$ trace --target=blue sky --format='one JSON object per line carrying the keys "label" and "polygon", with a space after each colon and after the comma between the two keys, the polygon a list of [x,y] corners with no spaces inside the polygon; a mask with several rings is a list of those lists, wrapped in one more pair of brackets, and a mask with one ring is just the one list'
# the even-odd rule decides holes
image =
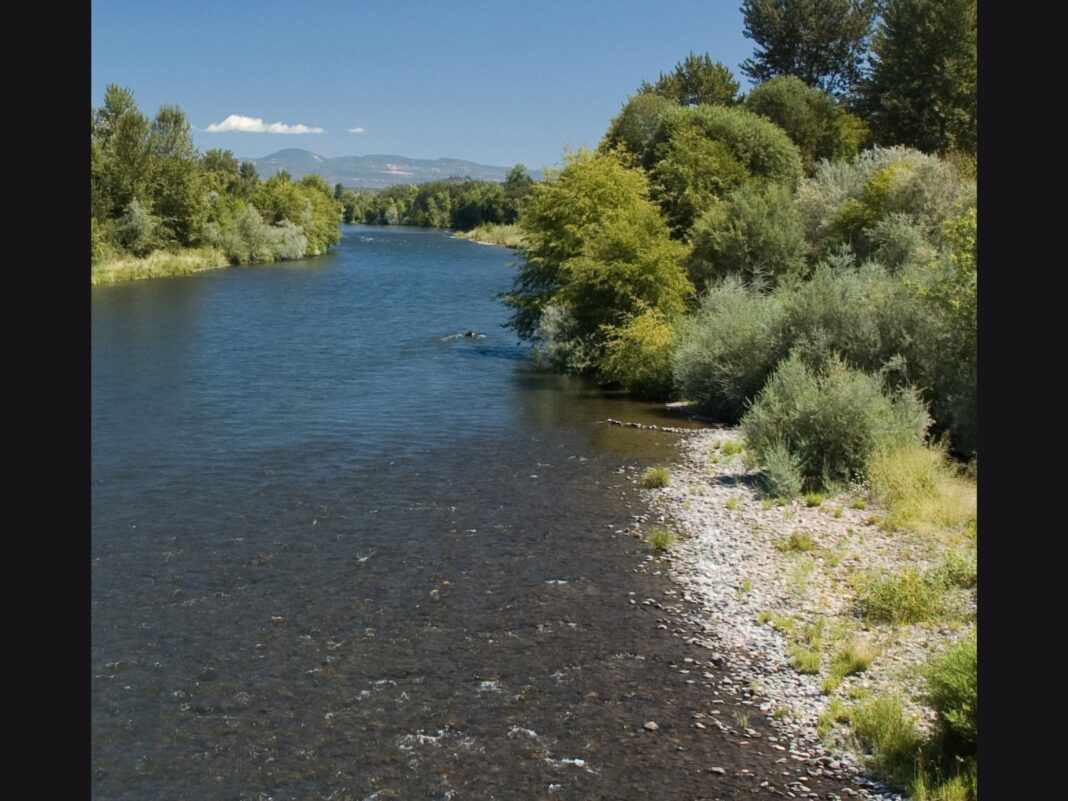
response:
{"label": "blue sky", "polygon": [[[737,66],[753,52],[753,43],[743,36],[740,0],[614,0],[527,0],[419,2],[224,0],[92,0],[92,105],[99,105],[109,82],[131,88],[141,110],[151,117],[162,103],[179,104],[192,123],[198,149],[225,148],[242,157],[260,157],[289,146],[307,149],[326,157],[388,153],[418,158],[451,157],[504,166],[522,162],[531,170],[559,164],[564,147],[594,146],[629,94],[645,79],[653,81],[693,50],[729,65],[745,90],[749,86]],[[248,128],[297,129],[322,129],[315,133],[248,132]]]}

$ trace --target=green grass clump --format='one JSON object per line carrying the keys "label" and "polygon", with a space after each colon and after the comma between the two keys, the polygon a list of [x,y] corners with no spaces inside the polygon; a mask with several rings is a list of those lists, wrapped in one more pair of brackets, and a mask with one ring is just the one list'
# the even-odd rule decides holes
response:
{"label": "green grass clump", "polygon": [[811,508],[820,506],[825,499],[822,494],[815,492],[810,492],[805,494],[804,499],[806,506]]}
{"label": "green grass clump", "polygon": [[775,543],[775,548],[783,552],[794,552],[796,553],[812,551],[815,547],[815,543],[810,534],[804,531],[798,532],[795,531],[790,534],[789,538],[780,540]]}
{"label": "green grass clump", "polygon": [[722,454],[727,457],[731,457],[741,453],[744,451],[745,447],[742,442],[734,441],[728,441],[723,443],[720,450]]}
{"label": "green grass clump", "polygon": [[944,554],[941,562],[934,572],[934,578],[946,586],[957,587],[964,589],[970,589],[977,586],[977,556],[974,547],[962,549],[951,549]]}
{"label": "green grass clump", "polygon": [[835,652],[830,661],[829,671],[821,686],[821,690],[825,693],[829,693],[838,687],[845,677],[865,671],[877,654],[873,647],[866,643],[857,641],[850,641]]}
{"label": "green grass clump", "polygon": [[670,482],[670,471],[665,467],[660,466],[648,468],[642,475],[641,480],[641,485],[646,488],[661,488],[667,486]]}
{"label": "green grass clump", "polygon": [[905,716],[903,703],[898,696],[882,694],[861,702],[850,708],[848,714],[855,739],[863,752],[871,754],[870,761],[872,768],[899,787],[908,787],[915,776],[917,761],[920,756],[923,739],[915,723]]}
{"label": "green grass clump", "polygon": [[851,509],[858,510],[865,510],[867,507],[867,501],[861,498],[858,498],[851,501],[849,505]]}
{"label": "green grass clump", "polygon": [[492,244],[514,249],[521,247],[526,243],[518,225],[484,223],[469,231],[456,233],[455,237],[487,244]]}
{"label": "green grass clump", "polygon": [[950,466],[944,450],[911,443],[876,449],[869,458],[868,467],[871,498],[884,506],[888,513],[886,525],[891,528],[903,528],[927,535],[959,532],[974,524],[977,518],[977,486],[975,482],[961,475]]}
{"label": "green grass clump", "polygon": [[819,651],[808,648],[801,644],[797,643],[793,643],[787,647],[787,653],[790,657],[792,666],[801,673],[816,674],[820,672],[822,658]]}
{"label": "green grass clump", "polygon": [[938,617],[943,608],[944,589],[939,582],[910,566],[897,573],[871,572],[862,578],[859,583],[858,600],[862,616],[869,622],[902,624],[917,623]]}
{"label": "green grass clump", "polygon": [[191,274],[203,270],[228,266],[230,262],[223,251],[216,248],[205,247],[196,249],[183,249],[176,252],[157,250],[146,256],[140,257],[129,255],[120,256],[91,266],[91,285],[107,284],[140,279]]}
{"label": "green grass clump", "polygon": [[660,555],[674,545],[677,540],[676,534],[668,529],[661,526],[652,529],[647,536],[646,540],[653,555]]}
{"label": "green grass clump", "polygon": [[725,505],[728,510],[733,510],[737,508],[738,504],[738,497],[732,497],[727,500]]}

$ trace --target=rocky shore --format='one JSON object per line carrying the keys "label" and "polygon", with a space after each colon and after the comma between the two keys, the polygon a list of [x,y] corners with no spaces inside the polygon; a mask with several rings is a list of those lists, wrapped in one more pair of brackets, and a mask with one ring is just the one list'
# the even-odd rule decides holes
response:
{"label": "rocky shore", "polygon": [[[939,553],[920,536],[887,531],[877,525],[878,509],[868,506],[860,489],[809,507],[804,499],[778,505],[759,496],[756,470],[748,467],[740,454],[742,438],[738,429],[717,428],[692,431],[679,439],[679,463],[671,467],[671,481],[666,487],[642,490],[653,512],[637,528],[665,525],[679,534],[679,541],[661,557],[649,557],[649,568],[667,571],[679,585],[682,603],[670,611],[711,650],[730,676],[719,687],[764,716],[778,735],[777,751],[807,767],[808,774],[843,783],[843,796],[890,800],[906,798],[865,772],[862,757],[841,744],[848,742],[847,730],[829,738],[826,719],[820,732],[820,720],[832,703],[846,704],[863,695],[898,693],[922,730],[932,725],[934,713],[920,703],[920,667],[959,635],[969,614],[974,615],[974,596],[959,596],[953,602],[966,608],[950,622],[904,625],[866,625],[857,613],[853,579],[867,570],[897,571],[906,565],[922,569],[934,567]],[[819,672],[800,672],[790,657],[790,640],[781,621],[788,621],[793,631],[814,625],[833,633],[828,639],[858,643],[874,656],[867,670],[845,677],[835,689],[824,687],[831,649],[822,652]],[[795,533],[808,547],[801,549],[785,547]],[[729,728],[732,722],[709,718],[701,724]]]}

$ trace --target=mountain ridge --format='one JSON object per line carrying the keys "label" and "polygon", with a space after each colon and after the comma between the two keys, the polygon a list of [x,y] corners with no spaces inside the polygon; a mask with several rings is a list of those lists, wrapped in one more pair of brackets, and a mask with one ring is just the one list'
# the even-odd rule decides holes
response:
{"label": "mountain ridge", "polygon": [[[512,168],[481,164],[465,160],[445,157],[434,159],[419,159],[393,154],[371,154],[360,156],[324,157],[301,148],[286,148],[259,158],[244,158],[239,160],[252,162],[264,181],[284,169],[295,181],[311,173],[320,174],[331,186],[341,183],[346,189],[381,188],[398,184],[414,184],[454,177],[461,177],[502,182]],[[531,175],[540,179],[539,171]]]}

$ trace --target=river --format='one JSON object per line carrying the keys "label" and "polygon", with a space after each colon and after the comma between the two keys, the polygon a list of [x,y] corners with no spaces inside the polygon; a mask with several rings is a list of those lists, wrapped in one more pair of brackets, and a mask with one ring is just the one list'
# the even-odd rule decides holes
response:
{"label": "river", "polygon": [[340,246],[318,259],[97,287],[92,290],[91,725],[92,795],[98,799],[460,799],[711,798],[709,765],[745,766],[746,752],[692,726],[691,713],[709,708],[713,690],[700,662],[708,653],[687,644],[646,598],[667,599],[673,590],[640,541],[623,532],[642,511],[632,480],[641,468],[671,459],[677,435],[607,425],[607,418],[685,426],[658,407],[613,397],[582,381],[537,372],[505,322],[508,312],[497,296],[510,287],[514,253],[419,229],[346,226]]}

